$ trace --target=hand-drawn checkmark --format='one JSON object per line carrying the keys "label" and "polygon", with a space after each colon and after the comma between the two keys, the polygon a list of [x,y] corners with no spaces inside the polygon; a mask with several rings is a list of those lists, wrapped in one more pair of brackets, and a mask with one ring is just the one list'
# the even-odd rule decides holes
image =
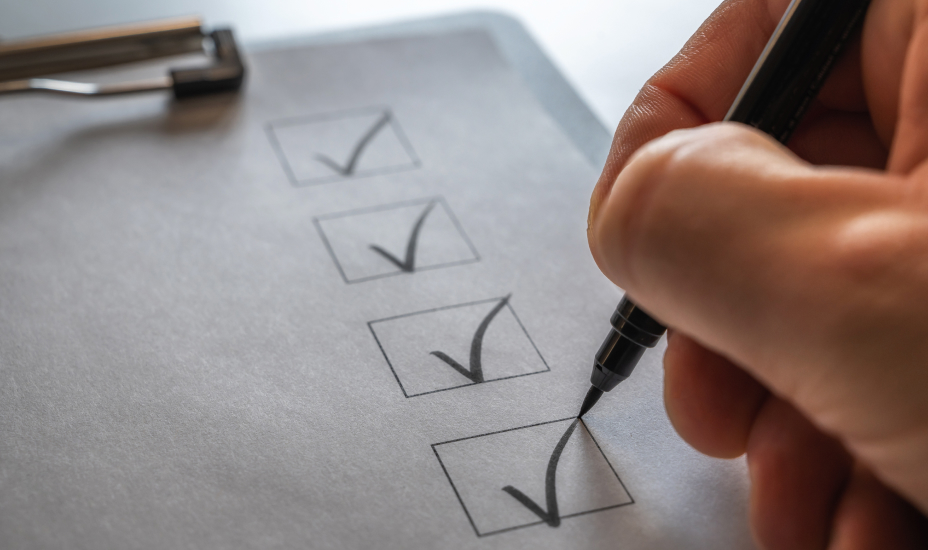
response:
{"label": "hand-drawn checkmark", "polygon": [[570,425],[556,445],[548,463],[545,481],[545,487],[547,510],[543,509],[529,497],[511,485],[503,487],[502,489],[535,514],[551,527],[559,527],[561,519],[559,513],[556,492],[556,471],[559,459],[569,439],[577,426],[579,419],[575,419]]}
{"label": "hand-drawn checkmark", "polygon": [[406,250],[404,261],[401,261],[384,249],[376,245],[370,245],[371,249],[378,253],[391,262],[404,272],[413,272],[415,269],[415,261],[417,244],[420,231],[426,218],[435,206],[437,201],[434,200],[429,202],[425,209],[419,217],[414,225],[408,240]]}
{"label": "hand-drawn checkmark", "polygon": [[484,377],[481,360],[483,339],[486,331],[494,317],[506,306],[511,294],[499,300],[501,301],[489,312],[479,325],[474,335],[471,343],[470,358],[470,368],[468,369],[446,354],[440,351],[432,351],[430,354],[439,358],[474,383],[480,383],[484,382]]}
{"label": "hand-drawn checkmark", "polygon": [[353,174],[360,158],[364,150],[382,128],[383,129],[390,120],[390,112],[385,112],[377,121],[361,138],[355,146],[344,166],[340,164],[326,155],[319,153],[314,154],[314,158],[342,176],[349,176]]}

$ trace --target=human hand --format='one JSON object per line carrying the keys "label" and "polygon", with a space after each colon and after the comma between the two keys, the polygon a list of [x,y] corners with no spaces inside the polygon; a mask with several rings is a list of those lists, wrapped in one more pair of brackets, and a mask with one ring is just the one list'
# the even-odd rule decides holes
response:
{"label": "human hand", "polygon": [[680,435],[701,452],[725,458],[747,453],[752,483],[751,522],[758,541],[768,550],[826,548],[834,550],[926,548],[928,540],[928,402],[928,0],[873,0],[861,40],[845,54],[787,149],[762,134],[739,124],[708,124],[722,119],[787,5],[789,0],[728,0],[716,11],[678,56],[648,82],[619,125],[611,154],[591,200],[589,239],[594,257],[604,273],[671,329],[665,361],[665,400],[670,417]]}

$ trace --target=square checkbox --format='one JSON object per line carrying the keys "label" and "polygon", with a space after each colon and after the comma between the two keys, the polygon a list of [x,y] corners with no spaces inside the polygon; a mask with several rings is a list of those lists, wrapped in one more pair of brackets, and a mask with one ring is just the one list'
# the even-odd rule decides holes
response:
{"label": "square checkbox", "polygon": [[548,367],[509,302],[510,296],[496,298],[402,315],[370,322],[369,326],[404,395],[410,397],[549,371]]}
{"label": "square checkbox", "polygon": [[465,264],[479,261],[479,256],[443,197],[435,197],[316,217],[314,222],[336,266],[346,283],[356,283],[384,277]]}
{"label": "square checkbox", "polygon": [[564,519],[634,504],[633,500],[614,468],[581,420],[570,418],[434,444],[432,447],[467,518],[477,535],[481,537],[533,526],[558,527]]}
{"label": "square checkbox", "polygon": [[311,185],[414,169],[421,164],[390,108],[373,107],[363,109],[334,112],[270,122],[267,127],[268,136],[288,177],[294,186]]}

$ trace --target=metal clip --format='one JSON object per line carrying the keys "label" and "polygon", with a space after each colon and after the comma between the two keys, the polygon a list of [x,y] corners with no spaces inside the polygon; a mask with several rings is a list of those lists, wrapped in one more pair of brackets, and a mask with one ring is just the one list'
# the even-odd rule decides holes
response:
{"label": "metal clip", "polygon": [[[180,18],[123,26],[103,28],[7,43],[0,42],[0,94],[38,92],[94,97],[167,90],[172,90],[175,98],[238,90],[243,82],[245,71],[231,29],[219,29],[204,35],[199,18]],[[208,67],[172,70],[165,77],[111,84],[100,84],[68,81],[48,78],[52,74],[85,70],[196,52],[206,53],[214,59]]]}

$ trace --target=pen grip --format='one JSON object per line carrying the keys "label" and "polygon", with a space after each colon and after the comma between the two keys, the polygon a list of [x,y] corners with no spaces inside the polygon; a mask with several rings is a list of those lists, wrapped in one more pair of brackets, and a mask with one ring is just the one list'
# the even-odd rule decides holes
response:
{"label": "pen grip", "polygon": [[622,381],[629,377],[646,349],[654,347],[666,331],[666,327],[652,317],[624,295],[611,318],[612,329],[596,355],[591,380],[592,385],[603,391],[610,391]]}

